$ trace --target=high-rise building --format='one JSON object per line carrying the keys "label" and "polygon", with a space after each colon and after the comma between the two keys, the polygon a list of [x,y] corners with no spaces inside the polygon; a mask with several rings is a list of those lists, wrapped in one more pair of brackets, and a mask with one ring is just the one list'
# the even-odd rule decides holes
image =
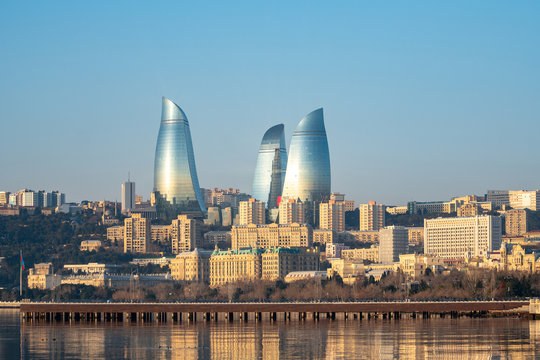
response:
{"label": "high-rise building", "polygon": [[252,188],[252,194],[255,199],[266,203],[269,209],[277,208],[278,204],[277,201],[282,192],[287,162],[287,155],[283,123],[269,128],[264,135],[260,146],[255,171]]}
{"label": "high-rise building", "polygon": [[282,198],[299,199],[305,203],[306,217],[305,221],[309,223],[313,224],[317,221],[318,203],[329,200],[331,189],[331,173],[328,143],[324,124],[323,109],[321,108],[312,112],[302,119],[298,125],[293,135],[291,140]]}
{"label": "high-rise building", "polygon": [[135,252],[146,253],[151,239],[151,227],[150,220],[142,217],[141,214],[132,214],[132,216],[124,220],[124,252]]}
{"label": "high-rise building", "polygon": [[212,206],[207,208],[207,217],[204,221],[205,224],[212,225],[221,225],[221,208]]}
{"label": "high-rise building", "polygon": [[154,169],[154,197],[157,208],[162,217],[171,218],[177,215],[181,212],[201,217],[206,210],[199,185],[196,169],[193,148],[188,119],[180,107],[167,98],[163,97],[162,102],[162,117],[156,147]]}
{"label": "high-rise building", "polygon": [[506,205],[510,205],[509,192],[508,190],[488,190],[486,196],[486,200],[487,202],[491,202],[495,205],[497,206]]}
{"label": "high-rise building", "polygon": [[501,235],[502,231],[501,218],[497,216],[486,215],[484,216],[447,218],[427,219],[424,220],[424,253],[439,256],[445,258],[465,258],[475,256],[485,256],[490,252],[499,249],[501,244]]}
{"label": "high-rise building", "polygon": [[505,212],[504,217],[505,215],[505,231],[506,235],[516,236],[520,236],[525,234],[528,230],[527,223],[528,214],[527,210],[523,209],[514,209]]}
{"label": "high-rise building", "polygon": [[62,205],[66,202],[65,198],[65,194],[58,191],[52,191],[51,194],[52,207],[57,207]]}
{"label": "high-rise building", "polygon": [[367,204],[359,204],[359,228],[361,231],[374,230],[379,230],[385,226],[385,205],[379,204],[378,205],[375,201],[371,201]]}
{"label": "high-rise building", "polygon": [[171,227],[171,231],[172,253],[177,254],[183,252],[191,251],[202,246],[201,223],[200,221],[189,217],[188,215],[178,215],[176,219],[172,220]]}
{"label": "high-rise building", "polygon": [[38,195],[34,191],[26,189],[19,191],[20,201],[20,203],[18,200],[18,205],[25,207],[34,207],[38,206]]}
{"label": "high-rise building", "polygon": [[382,263],[390,263],[399,261],[399,255],[408,253],[408,235],[409,231],[407,228],[400,226],[389,226],[379,230],[379,261]]}
{"label": "high-rise building", "polygon": [[231,245],[232,249],[253,248],[266,248],[289,247],[310,247],[313,243],[313,231],[311,225],[293,223],[295,224],[279,225],[274,223],[267,225],[258,225],[252,224],[248,225],[232,226],[231,233]]}
{"label": "high-rise building", "polygon": [[281,199],[279,206],[279,224],[304,223],[304,205],[301,200],[289,199]]}
{"label": "high-rise building", "polygon": [[9,204],[9,198],[11,193],[9,192],[4,191],[0,192],[0,205],[4,205]]}
{"label": "high-rise building", "polygon": [[43,190],[41,190],[37,192],[38,200],[38,206],[44,208],[53,206],[52,205],[52,194]]}
{"label": "high-rise building", "polygon": [[265,224],[265,203],[261,201],[258,201],[254,198],[252,198],[247,201],[241,201],[239,204],[239,225],[243,225],[254,224],[260,225]]}
{"label": "high-rise building", "polygon": [[128,181],[122,183],[121,188],[121,210],[123,214],[128,213],[131,209],[135,208],[135,182],[131,182],[128,176]]}
{"label": "high-rise building", "polygon": [[221,210],[222,222],[222,226],[231,226],[233,222],[233,209],[230,207],[226,207]]}
{"label": "high-rise building", "polygon": [[337,202],[333,200],[327,201],[329,202],[320,203],[319,208],[319,229],[327,229],[336,231],[341,232],[345,230],[345,206],[343,202]]}
{"label": "high-rise building", "polygon": [[509,191],[509,205],[514,209],[529,209],[533,211],[537,211],[540,207],[540,190],[531,191],[523,190],[519,190],[517,191]]}
{"label": "high-rise building", "polygon": [[345,195],[340,193],[334,193],[336,192],[330,194],[330,200],[334,200],[338,203],[343,203],[345,207],[345,211],[354,211],[355,209],[355,204],[354,200],[345,200]]}

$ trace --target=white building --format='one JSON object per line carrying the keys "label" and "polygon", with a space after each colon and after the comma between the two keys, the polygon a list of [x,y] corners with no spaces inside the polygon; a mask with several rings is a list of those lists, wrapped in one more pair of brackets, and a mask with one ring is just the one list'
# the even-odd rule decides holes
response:
{"label": "white building", "polygon": [[424,220],[424,253],[439,256],[443,258],[466,258],[472,256],[484,256],[491,252],[500,248],[502,229],[500,217],[487,215],[483,216],[427,219]]}
{"label": "white building", "polygon": [[399,255],[406,254],[408,250],[408,237],[409,229],[401,226],[389,226],[379,230],[379,261],[382,263],[391,263],[399,261]]}
{"label": "white building", "polygon": [[345,250],[349,249],[349,246],[347,246],[341,243],[327,243],[326,246],[326,257],[329,258],[341,258],[342,256],[342,251]]}

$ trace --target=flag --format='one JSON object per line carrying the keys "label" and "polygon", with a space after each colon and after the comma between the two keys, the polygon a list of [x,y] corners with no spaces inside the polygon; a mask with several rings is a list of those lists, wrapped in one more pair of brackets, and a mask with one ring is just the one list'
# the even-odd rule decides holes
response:
{"label": "flag", "polygon": [[22,253],[21,251],[20,256],[21,269],[24,271],[26,270],[22,254]]}

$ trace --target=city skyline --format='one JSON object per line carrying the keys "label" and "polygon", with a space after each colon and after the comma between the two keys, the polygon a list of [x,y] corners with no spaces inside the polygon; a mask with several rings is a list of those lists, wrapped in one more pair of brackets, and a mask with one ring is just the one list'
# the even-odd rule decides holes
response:
{"label": "city skyline", "polygon": [[[282,3],[258,7],[248,3],[207,7],[196,4],[169,4],[164,14],[162,5],[127,8],[101,3],[90,9],[81,4],[3,4],[1,13],[0,38],[7,52],[0,62],[4,72],[0,108],[4,136],[0,149],[4,155],[0,160],[0,188],[11,191],[46,188],[62,189],[70,201],[107,199],[120,200],[119,186],[129,170],[140,194],[147,200],[153,187],[153,161],[156,103],[163,94],[175,99],[190,115],[201,188],[233,187],[249,193],[256,160],[254,150],[259,144],[261,131],[277,123],[284,123],[288,141],[298,119],[313,108],[324,107],[332,157],[332,191],[339,191],[358,203],[373,200],[385,204],[401,205],[411,200],[443,200],[468,193],[483,194],[488,189],[539,189],[540,169],[531,165],[537,130],[540,50],[534,45],[540,25],[535,18],[539,4],[516,5],[495,2],[474,5],[464,2],[441,4],[423,2],[416,4],[348,4],[342,7]],[[179,17],[184,22],[181,30],[173,25]]]}

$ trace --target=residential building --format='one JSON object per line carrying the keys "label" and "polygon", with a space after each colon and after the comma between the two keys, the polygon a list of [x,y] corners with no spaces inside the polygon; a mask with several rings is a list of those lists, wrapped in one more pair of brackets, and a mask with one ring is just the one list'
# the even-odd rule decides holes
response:
{"label": "residential building", "polygon": [[192,251],[179,253],[175,258],[171,260],[170,266],[171,270],[171,274],[174,280],[201,282],[210,282],[210,258],[212,254],[212,251],[199,250],[197,248]]}
{"label": "residential building", "polygon": [[0,191],[0,205],[5,205],[9,204],[9,198],[11,193],[6,191],[2,191],[1,193]]}
{"label": "residential building", "polygon": [[151,241],[153,242],[157,242],[161,244],[170,244],[171,242],[171,225],[151,225]]}
{"label": "residential building", "polygon": [[347,246],[341,243],[329,243],[327,244],[326,245],[326,258],[341,258],[342,256],[342,251],[345,250],[349,249],[349,246]]}
{"label": "residential building", "polygon": [[66,201],[65,194],[58,191],[52,191],[51,194],[51,206],[54,207],[58,207],[66,203]]}
{"label": "residential building", "polygon": [[154,188],[152,199],[156,205],[159,215],[165,218],[172,218],[181,213],[201,217],[206,210],[202,194],[199,186],[188,118],[181,108],[169,99],[163,97],[161,121],[156,147],[154,167]]}
{"label": "residential building", "polygon": [[142,217],[140,214],[132,214],[132,216],[124,220],[124,252],[135,252],[146,253],[151,239],[151,227],[150,220]]}
{"label": "residential building", "polygon": [[172,221],[171,228],[171,234],[172,250],[173,254],[176,254],[193,250],[202,247],[201,221],[192,218],[187,215],[178,215],[177,218]]}
{"label": "residential building", "polygon": [[229,231],[209,231],[211,232],[206,232],[203,237],[206,244],[215,245],[219,243],[231,244],[231,232]]}
{"label": "residential building", "polygon": [[253,181],[252,190],[253,197],[259,201],[266,203],[269,209],[278,208],[278,199],[282,194],[284,180],[287,163],[287,153],[284,132],[284,125],[280,124],[272,127],[265,132],[260,145]]}
{"label": "residential building", "polygon": [[279,223],[282,224],[300,223],[304,223],[304,205],[301,200],[289,199],[284,199],[282,198],[279,204]]}
{"label": "residential building", "polygon": [[505,221],[505,231],[506,235],[515,236],[520,236],[525,234],[528,230],[527,224],[528,222],[528,211],[524,209],[512,209],[514,210],[509,210],[504,213]]}
{"label": "residential building", "polygon": [[313,232],[313,241],[314,243],[323,244],[330,244],[334,242],[338,237],[336,231],[332,230],[318,229],[314,229]]}
{"label": "residential building", "polygon": [[349,211],[354,211],[355,209],[355,204],[354,200],[345,200],[345,195],[340,193],[335,193],[335,192],[330,194],[330,200],[336,201],[338,203],[342,203],[344,206],[346,212]]}
{"label": "residential building", "polygon": [[385,215],[386,211],[385,209],[385,205],[379,204],[378,205],[375,201],[371,201],[367,204],[359,204],[359,221],[360,231],[368,231],[379,230],[385,226]]}
{"label": "residential building", "polygon": [[310,225],[293,223],[294,224],[282,225],[273,223],[266,225],[257,225],[253,224],[245,225],[233,226],[231,230],[231,237],[232,249],[253,248],[266,248],[289,247],[311,247],[313,243],[313,231]]}
{"label": "residential building", "polygon": [[107,240],[108,240],[113,244],[120,243],[118,244],[123,244],[124,238],[124,230],[125,226],[112,226],[107,228]]}
{"label": "residential building", "polygon": [[369,261],[373,263],[379,263],[379,244],[374,244],[369,247],[371,248],[349,249],[343,249],[341,253],[341,258],[348,260],[365,260]]}
{"label": "residential building", "polygon": [[210,225],[216,226],[217,225],[221,225],[221,213],[220,215],[221,209],[218,207],[208,207],[207,210],[207,217],[204,221],[205,224]]}
{"label": "residential building", "polygon": [[334,230],[338,232],[341,232],[345,230],[345,207],[343,203],[336,202],[335,200],[330,200],[330,201],[319,204],[319,225],[320,229],[325,229]]}
{"label": "residential building", "polygon": [[265,224],[265,203],[252,198],[247,201],[241,201],[239,204],[239,215],[240,221],[239,225],[244,225],[253,224],[260,225]]}
{"label": "residential building", "polygon": [[18,205],[25,207],[37,207],[38,205],[38,195],[34,191],[26,189],[22,190],[18,193]]}
{"label": "residential building", "polygon": [[467,258],[473,256],[485,256],[490,252],[500,247],[502,227],[500,217],[488,215],[483,216],[428,219],[424,219],[424,253],[438,256],[444,258]]}
{"label": "residential building", "polygon": [[409,227],[408,230],[408,236],[409,240],[408,240],[410,244],[414,244],[416,245],[423,246],[424,242],[424,228],[422,227]]}
{"label": "residential building", "polygon": [[348,231],[344,233],[350,240],[357,241],[363,243],[378,243],[379,241],[379,230],[370,230],[368,231]]}
{"label": "residential building", "polygon": [[227,227],[227,226],[231,226],[233,223],[233,211],[232,207],[226,207],[221,209],[222,222],[222,226]]}
{"label": "residential building", "polygon": [[399,255],[408,253],[408,234],[409,232],[407,228],[400,226],[389,226],[379,230],[379,259],[381,263],[390,263],[399,261]]}
{"label": "residential building", "polygon": [[528,209],[533,211],[537,211],[540,207],[536,205],[540,205],[540,191],[538,190],[532,191],[520,190],[518,191],[509,191],[509,205],[514,209]]}

